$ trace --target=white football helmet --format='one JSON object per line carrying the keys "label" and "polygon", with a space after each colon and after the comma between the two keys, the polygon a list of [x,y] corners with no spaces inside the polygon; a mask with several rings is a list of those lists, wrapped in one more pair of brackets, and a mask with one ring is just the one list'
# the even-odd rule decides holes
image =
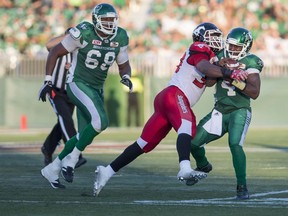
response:
{"label": "white football helmet", "polygon": [[223,34],[221,30],[216,26],[213,24],[208,22],[204,22],[197,26],[193,32],[192,36],[193,40],[193,42],[204,42],[215,52],[217,52],[223,48]]}

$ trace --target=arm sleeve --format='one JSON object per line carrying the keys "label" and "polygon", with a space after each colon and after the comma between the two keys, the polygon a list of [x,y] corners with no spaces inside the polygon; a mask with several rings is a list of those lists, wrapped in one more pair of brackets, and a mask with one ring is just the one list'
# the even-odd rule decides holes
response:
{"label": "arm sleeve", "polygon": [[121,47],[120,50],[119,54],[117,56],[116,61],[118,65],[119,65],[123,64],[129,60],[128,53],[128,46],[123,46],[125,47]]}
{"label": "arm sleeve", "polygon": [[81,47],[81,45],[80,40],[76,40],[71,37],[69,33],[61,42],[65,49],[69,52],[71,52],[75,50],[76,48]]}
{"label": "arm sleeve", "polygon": [[189,56],[187,59],[187,63],[191,65],[196,65],[201,61],[204,59],[211,62],[212,61],[216,61],[212,58],[215,58],[215,54],[214,53],[211,49],[207,44],[201,42],[197,42],[192,44],[189,49]]}

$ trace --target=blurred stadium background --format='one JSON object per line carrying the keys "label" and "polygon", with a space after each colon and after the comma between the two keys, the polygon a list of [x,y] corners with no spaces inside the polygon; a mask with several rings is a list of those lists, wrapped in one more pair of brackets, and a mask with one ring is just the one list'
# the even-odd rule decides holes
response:
{"label": "blurred stadium background", "polygon": [[[42,84],[45,72],[45,63],[48,52],[45,47],[45,43],[49,38],[62,34],[66,28],[73,26],[84,20],[91,21],[91,10],[96,4],[104,2],[113,4],[118,10],[120,16],[119,25],[126,28],[130,36],[130,55],[133,74],[138,80],[138,99],[140,110],[140,125],[136,125],[135,120],[130,126],[142,126],[151,113],[154,96],[159,90],[165,86],[183,52],[191,42],[191,35],[194,28],[200,23],[205,21],[214,23],[223,30],[226,35],[231,28],[241,26],[251,30],[254,37],[254,43],[252,51],[263,59],[265,67],[262,73],[262,88],[260,97],[252,102],[253,112],[252,127],[288,127],[288,104],[287,100],[288,90],[287,86],[288,80],[288,3],[284,0],[235,0],[231,1],[225,0],[110,0],[104,1],[82,0],[44,0],[40,1],[32,0],[1,0],[0,6],[0,129],[19,129],[51,128],[56,121],[56,117],[50,105],[38,101],[38,91]],[[127,94],[119,82],[119,78],[116,67],[112,67],[105,87],[106,107],[113,127],[127,127]],[[213,108],[213,89],[208,89],[194,110],[199,119]],[[131,116],[134,121],[136,116]]]}
{"label": "blurred stadium background", "polygon": [[[4,215],[62,215],[69,211],[69,216],[76,215],[156,215],[187,215],[193,213],[197,215],[250,216],[287,215],[287,173],[288,87],[288,7],[287,0],[106,0],[117,8],[120,16],[120,26],[126,28],[130,36],[130,60],[133,68],[134,82],[138,94],[140,127],[150,115],[154,97],[158,91],[164,87],[174,71],[176,65],[183,52],[191,42],[192,31],[201,21],[214,22],[226,35],[231,27],[242,26],[251,30],[255,39],[252,51],[264,60],[265,67],[262,73],[262,87],[260,96],[256,101],[252,101],[253,110],[252,127],[248,134],[246,142],[247,161],[249,165],[247,169],[251,199],[246,202],[234,202],[234,174],[230,156],[225,137],[208,146],[207,154],[215,168],[207,180],[193,188],[174,183],[178,166],[175,145],[175,133],[170,133],[154,153],[143,156],[113,178],[98,199],[90,197],[95,165],[107,164],[130,143],[138,137],[140,131],[133,116],[132,128],[127,129],[127,97],[127,93],[120,83],[116,66],[111,69],[105,88],[106,106],[112,126],[97,138],[97,145],[90,145],[85,154],[89,162],[79,170],[73,184],[65,191],[52,190],[38,173],[43,164],[43,157],[39,149],[48,132],[56,121],[56,117],[49,103],[38,102],[38,92],[43,82],[47,51],[44,46],[48,39],[63,33],[66,28],[73,26],[84,20],[91,20],[91,10],[95,5],[105,1],[80,0],[0,0],[0,174],[0,208]],[[199,121],[213,106],[213,88],[208,88],[199,102],[193,109]],[[61,151],[62,144],[57,151]]]}

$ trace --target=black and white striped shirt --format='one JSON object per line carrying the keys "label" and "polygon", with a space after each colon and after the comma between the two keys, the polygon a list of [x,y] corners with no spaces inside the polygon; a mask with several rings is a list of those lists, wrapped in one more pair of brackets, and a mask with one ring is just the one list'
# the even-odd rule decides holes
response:
{"label": "black and white striped shirt", "polygon": [[52,81],[53,87],[61,91],[65,91],[66,89],[66,77],[68,69],[66,69],[65,65],[72,62],[72,55],[73,54],[69,53],[66,55],[58,58],[54,69],[52,77]]}

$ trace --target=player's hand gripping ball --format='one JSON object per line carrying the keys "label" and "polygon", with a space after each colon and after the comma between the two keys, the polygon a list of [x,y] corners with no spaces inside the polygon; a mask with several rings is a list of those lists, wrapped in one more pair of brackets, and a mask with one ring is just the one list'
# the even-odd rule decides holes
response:
{"label": "player's hand gripping ball", "polygon": [[[241,64],[235,60],[230,58],[225,58],[220,60],[219,65],[224,65],[222,66],[231,70],[239,70]],[[242,90],[244,90],[246,86],[246,85],[245,81],[240,81],[236,79],[227,78],[229,79],[225,79],[227,85],[234,86],[239,89]],[[247,77],[247,74],[246,75]]]}

